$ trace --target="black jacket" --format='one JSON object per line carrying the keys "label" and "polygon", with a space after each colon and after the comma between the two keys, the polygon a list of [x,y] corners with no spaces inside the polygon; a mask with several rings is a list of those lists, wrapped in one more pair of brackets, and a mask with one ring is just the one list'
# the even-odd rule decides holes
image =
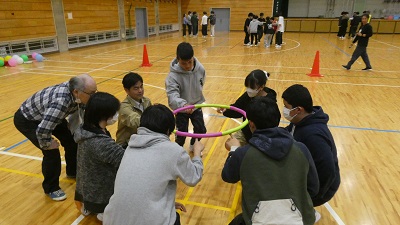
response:
{"label": "black jacket", "polygon": [[293,135],[295,140],[304,143],[309,150],[313,158],[318,173],[320,186],[318,194],[312,198],[315,207],[316,206],[321,205],[331,199],[339,188],[340,182],[340,173],[337,155],[337,151],[333,137],[327,125],[329,119],[329,115],[325,114],[320,106],[314,106],[313,113],[303,119],[294,126],[292,122],[287,128],[290,133],[294,130]]}
{"label": "black jacket", "polygon": [[[239,108],[245,111],[246,111],[249,104],[252,99],[252,97],[251,99],[245,91],[238,99],[237,99],[235,103],[230,106],[233,106]],[[238,112],[228,109],[222,114],[225,116],[231,118],[243,118],[243,122],[246,118],[243,115]],[[266,87],[265,86],[264,91],[268,94],[264,97],[272,99],[276,102],[276,92],[272,89]],[[252,132],[250,130],[249,125],[246,125],[242,130],[247,142],[249,141],[252,136]]]}
{"label": "black jacket", "polygon": [[373,34],[372,26],[368,23],[366,24],[361,26],[359,30],[359,33],[366,34],[366,36],[365,37],[356,35],[355,40],[354,38],[353,43],[357,42],[358,40],[358,45],[360,46],[367,47],[369,39]]}

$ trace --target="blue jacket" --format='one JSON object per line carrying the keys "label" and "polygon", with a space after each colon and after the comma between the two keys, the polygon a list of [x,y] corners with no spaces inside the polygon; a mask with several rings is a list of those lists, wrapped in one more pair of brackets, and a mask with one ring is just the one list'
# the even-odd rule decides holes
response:
{"label": "blue jacket", "polygon": [[333,137],[327,125],[329,120],[329,116],[323,112],[322,107],[318,106],[314,106],[313,113],[303,119],[295,125],[292,122],[287,128],[291,134],[294,128],[293,136],[295,140],[304,143],[309,150],[313,158],[318,174],[320,186],[320,189],[317,195],[312,198],[315,207],[323,204],[331,199],[339,188],[340,182],[340,173],[338,164],[337,151]]}

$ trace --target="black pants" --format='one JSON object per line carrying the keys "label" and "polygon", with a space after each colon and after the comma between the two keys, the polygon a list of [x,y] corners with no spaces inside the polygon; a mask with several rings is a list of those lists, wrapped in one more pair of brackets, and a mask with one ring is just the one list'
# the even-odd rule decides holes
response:
{"label": "black pants", "polygon": [[182,29],[183,27],[182,32],[183,30],[183,36],[186,36],[186,24],[182,24]]}
{"label": "black pants", "polygon": [[340,29],[339,30],[337,36],[340,37],[344,37],[346,35],[347,25],[346,27],[342,26],[338,28]]}
{"label": "black pants", "polygon": [[245,31],[245,35],[244,44],[248,44],[250,41],[250,33]]}
{"label": "black pants", "polygon": [[[184,132],[188,132],[189,119],[190,119],[194,129],[194,133],[198,133],[202,134],[207,132],[204,122],[203,114],[201,109],[196,109],[192,114],[182,113],[178,113],[176,116],[176,124],[177,130]],[[176,138],[175,142],[182,146],[184,145],[186,137],[184,136],[176,136]],[[192,138],[190,142],[191,145],[193,145],[196,139]]]}
{"label": "black pants", "polygon": [[188,25],[190,24],[186,25],[188,26],[188,34],[191,35],[192,33],[192,25]]}
{"label": "black pants", "polygon": [[282,45],[282,37],[283,33],[279,31],[277,32],[276,33],[276,37],[275,44],[278,45]]}
{"label": "black pants", "polygon": [[261,28],[262,29],[258,29],[257,34],[258,32],[258,42],[260,42],[263,35],[263,29]]}
{"label": "black pants", "polygon": [[242,213],[240,214],[239,214],[228,224],[231,225],[245,225],[245,221],[244,221]]}
{"label": "black pants", "polygon": [[255,39],[255,45],[259,44],[258,43],[258,36],[257,38],[258,34],[256,33],[251,33],[251,44],[253,44],[253,40]]}
{"label": "black pants", "polygon": [[366,47],[364,46],[357,45],[357,46],[352,55],[351,59],[346,66],[347,68],[351,68],[352,65],[361,55],[362,59],[366,65],[367,68],[372,68],[370,63],[369,58],[368,56]]}
{"label": "black pants", "polygon": [[355,37],[357,29],[358,26],[350,26],[349,32],[348,36],[349,34],[349,38],[351,35],[351,37]]}
{"label": "black pants", "polygon": [[176,211],[176,220],[174,224],[175,225],[181,225],[180,220],[180,216]]}
{"label": "black pants", "polygon": [[197,35],[198,31],[198,25],[196,24],[197,25],[192,25],[193,31],[193,35]]}
{"label": "black pants", "polygon": [[[31,121],[25,118],[19,108],[19,110],[14,114],[14,124],[17,129],[34,144],[38,148],[42,150],[43,156],[42,167],[42,171],[44,178],[42,185],[45,193],[49,193],[60,189],[59,184],[59,177],[61,173],[61,162],[60,153],[59,149],[47,150],[41,149],[36,135],[36,130],[40,122],[41,121]],[[76,168],[77,146],[69,129],[65,118],[61,123],[56,126],[52,133],[60,142],[63,147],[65,151],[66,167],[66,173],[71,176],[76,176]]]}
{"label": "black pants", "polygon": [[202,25],[202,34],[203,36],[207,36],[207,26],[209,25]]}

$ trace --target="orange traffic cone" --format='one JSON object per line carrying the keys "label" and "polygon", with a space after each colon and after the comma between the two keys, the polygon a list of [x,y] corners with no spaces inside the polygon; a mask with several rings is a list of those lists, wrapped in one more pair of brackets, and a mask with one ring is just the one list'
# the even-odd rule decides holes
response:
{"label": "orange traffic cone", "polygon": [[151,64],[150,64],[147,51],[146,45],[144,45],[143,52],[143,58],[141,66],[144,67],[150,67],[153,65]]}
{"label": "orange traffic cone", "polygon": [[322,77],[324,76],[320,74],[319,69],[319,51],[317,51],[315,57],[311,73],[306,75],[313,77]]}

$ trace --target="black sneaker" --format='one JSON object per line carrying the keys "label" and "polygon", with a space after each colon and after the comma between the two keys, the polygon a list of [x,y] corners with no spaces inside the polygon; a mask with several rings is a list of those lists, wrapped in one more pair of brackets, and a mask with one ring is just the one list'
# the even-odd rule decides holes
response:
{"label": "black sneaker", "polygon": [[346,65],[342,65],[343,68],[347,70],[349,70],[351,69],[346,66]]}
{"label": "black sneaker", "polygon": [[361,70],[366,71],[372,70],[372,68],[371,67],[367,67]]}

